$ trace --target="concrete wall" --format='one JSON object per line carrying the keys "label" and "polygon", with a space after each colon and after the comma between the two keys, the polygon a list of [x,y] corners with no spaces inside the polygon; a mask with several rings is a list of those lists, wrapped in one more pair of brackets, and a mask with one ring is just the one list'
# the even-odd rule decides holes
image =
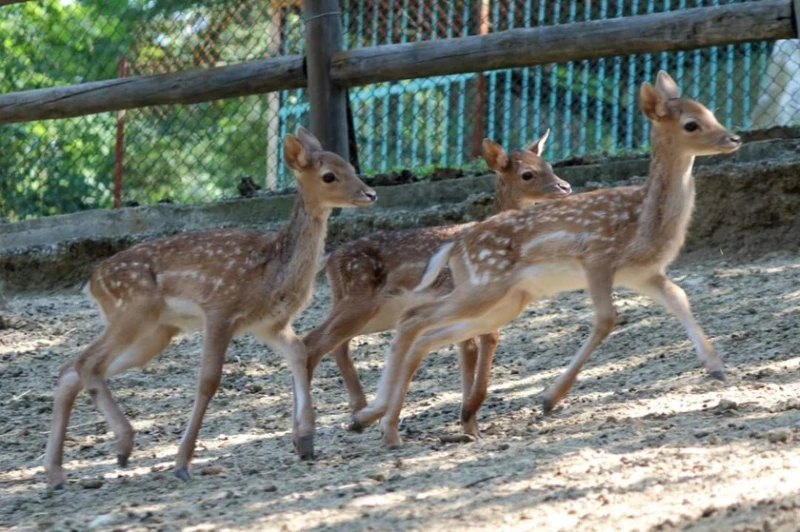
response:
{"label": "concrete wall", "polygon": [[[9,290],[47,290],[73,287],[87,277],[91,265],[137,242],[183,231],[223,227],[248,227],[272,230],[280,226],[289,214],[293,196],[263,196],[255,198],[225,201],[203,206],[161,205],[113,210],[98,210],[0,225],[0,277]],[[744,242],[738,233],[772,231],[778,238],[791,240],[800,208],[800,138],[749,142],[734,156],[698,159],[698,208],[689,241],[689,246],[720,245],[734,237]],[[479,176],[378,188],[378,206],[367,209],[346,209],[330,221],[328,243],[332,246],[379,229],[394,229],[455,223],[483,218],[491,213],[493,176]],[[641,182],[648,169],[646,158],[557,167],[556,172],[575,186],[593,188],[628,182]]]}

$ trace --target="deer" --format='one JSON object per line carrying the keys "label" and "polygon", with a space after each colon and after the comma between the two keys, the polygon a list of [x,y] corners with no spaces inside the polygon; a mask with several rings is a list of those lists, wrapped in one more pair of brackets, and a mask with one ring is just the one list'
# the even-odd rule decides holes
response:
{"label": "deer", "polygon": [[[452,282],[446,269],[426,291],[413,291],[421,278],[428,260],[439,247],[471,224],[464,224],[374,233],[340,246],[326,256],[320,268],[325,270],[332,295],[332,307],[325,320],[302,338],[308,353],[310,379],[322,356],[332,351],[349,397],[349,406],[354,413],[367,404],[350,352],[350,342],[355,336],[392,330],[404,311],[424,301],[433,301],[452,290]],[[559,198],[571,193],[571,186],[555,174],[552,167],[542,157],[549,130],[524,148],[507,153],[501,145],[487,138],[482,141],[482,155],[488,167],[496,173],[494,209],[498,212],[521,208],[536,202]],[[462,376],[462,403],[461,422],[464,433],[475,439],[479,438],[476,414],[485,398],[488,385],[488,372],[499,338],[499,331],[493,332],[459,342],[460,361]]]}
{"label": "deer", "polygon": [[310,301],[331,212],[334,207],[366,207],[374,204],[378,195],[358,178],[353,167],[337,154],[323,150],[316,137],[300,126],[295,135],[287,134],[284,140],[283,159],[296,178],[297,192],[289,222],[275,234],[246,229],[223,229],[186,233],[133,246],[96,265],[83,289],[98,306],[106,323],[103,333],[77,357],[61,367],[54,395],[53,415],[44,464],[50,486],[61,487],[67,482],[62,466],[64,438],[75,398],[84,388],[114,433],[118,466],[125,467],[133,450],[134,430],[109,390],[107,379],[136,367],[142,367],[164,350],[174,336],[182,331],[202,330],[204,343],[194,405],[177,453],[175,475],[183,481],[189,480],[190,465],[205,412],[220,383],[226,350],[233,336],[249,333],[285,358],[293,376],[293,442],[300,459],[313,459],[314,415],[307,375],[307,354],[303,343],[293,330],[292,320]]}
{"label": "deer", "polygon": [[571,388],[585,362],[614,328],[616,314],[611,295],[615,286],[624,286],[647,296],[676,316],[688,334],[700,360],[713,379],[725,380],[722,360],[695,319],[685,292],[667,276],[666,271],[684,244],[695,200],[695,187],[692,169],[696,156],[733,153],[741,147],[742,140],[722,126],[708,108],[693,99],[681,97],[676,82],[664,70],[659,72],[654,86],[644,81],[639,90],[639,107],[650,123],[651,160],[645,185],[595,190],[497,215],[465,229],[432,256],[416,291],[429,286],[446,265],[452,273],[454,289],[436,302],[426,302],[406,311],[398,323],[373,402],[353,415],[350,430],[360,430],[381,418],[382,443],[390,448],[402,444],[397,425],[410,382],[424,356],[442,346],[496,330],[519,315],[531,301],[567,291],[586,289],[593,308],[594,320],[589,336],[581,345],[568,366],[542,394],[543,413],[550,414]]}

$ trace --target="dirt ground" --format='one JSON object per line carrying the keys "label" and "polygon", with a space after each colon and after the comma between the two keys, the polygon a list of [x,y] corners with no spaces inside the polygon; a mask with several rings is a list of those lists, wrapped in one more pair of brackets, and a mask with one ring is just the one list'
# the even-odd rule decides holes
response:
{"label": "dirt ground", "polygon": [[[293,454],[289,431],[289,376],[283,360],[248,336],[236,339],[229,350],[222,386],[205,419],[192,480],[184,484],[171,474],[172,461],[192,403],[199,358],[199,334],[184,335],[147,368],[116,378],[111,386],[138,433],[130,467],[122,470],[115,464],[112,435],[84,395],[78,400],[64,457],[70,485],[55,493],[46,488],[41,462],[50,419],[51,395],[58,367],[102,329],[97,310],[79,294],[11,298],[0,339],[0,528],[20,530],[246,530],[390,530],[800,530],[800,256],[782,253],[743,263],[722,257],[677,265],[671,274],[688,292],[697,316],[727,362],[727,383],[708,379],[677,320],[638,295],[621,291],[616,298],[621,324],[590,361],[568,398],[550,417],[542,417],[537,396],[566,365],[588,330],[591,312],[582,292],[535,304],[502,332],[489,396],[480,414],[483,439],[475,444],[443,444],[438,437],[458,432],[459,388],[457,362],[453,347],[428,356],[413,385],[404,414],[404,448],[390,452],[380,447],[377,427],[355,435],[340,426],[349,419],[345,396],[332,360],[326,357],[315,379],[318,460],[300,463]],[[367,392],[373,393],[390,333],[356,339],[354,354]],[[329,291],[321,284],[314,304],[295,322],[299,332],[310,329],[329,309]]]}

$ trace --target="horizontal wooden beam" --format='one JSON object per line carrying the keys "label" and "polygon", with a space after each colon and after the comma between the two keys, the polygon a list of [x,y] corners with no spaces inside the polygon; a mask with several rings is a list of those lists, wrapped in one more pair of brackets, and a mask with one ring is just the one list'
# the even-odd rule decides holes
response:
{"label": "horizontal wooden beam", "polygon": [[0,0],[0,7],[20,3],[24,3],[28,1],[29,0]]}
{"label": "horizontal wooden beam", "polygon": [[760,0],[735,4],[544,27],[503,31],[489,35],[361,48],[337,53],[332,56],[332,80],[347,87],[389,81],[572,61],[633,54],[685,50],[752,41],[795,38],[792,23],[791,0]]}
{"label": "horizontal wooden beam", "polygon": [[141,76],[92,82],[54,88],[31,90],[0,95],[0,123],[22,122],[45,119],[72,117],[109,111],[159,105],[195,103],[302,87],[306,85],[303,69],[303,58],[298,55],[247,62],[229,66],[150,76]]}

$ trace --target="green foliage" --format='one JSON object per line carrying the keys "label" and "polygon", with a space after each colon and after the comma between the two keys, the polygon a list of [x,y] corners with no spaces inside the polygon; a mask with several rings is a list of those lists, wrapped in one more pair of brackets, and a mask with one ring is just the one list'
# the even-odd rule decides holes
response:
{"label": "green foliage", "polygon": [[[251,13],[241,1],[157,0],[108,0],[103,2],[48,0],[3,7],[0,23],[0,93],[72,84],[117,77],[118,60],[124,55],[133,63],[132,74],[206,66],[210,59],[218,65],[277,54],[269,39],[269,13]],[[232,194],[241,174],[265,175],[265,118],[269,117],[264,96],[199,104],[128,111],[126,116],[124,198],[150,204],[166,198],[185,203],[205,201]],[[0,217],[12,220],[112,205],[116,112],[77,118],[0,126]],[[213,10],[235,6],[237,23],[208,26]],[[217,56],[194,63],[211,40],[216,45]],[[136,65],[145,65],[150,71],[136,72]]]}

